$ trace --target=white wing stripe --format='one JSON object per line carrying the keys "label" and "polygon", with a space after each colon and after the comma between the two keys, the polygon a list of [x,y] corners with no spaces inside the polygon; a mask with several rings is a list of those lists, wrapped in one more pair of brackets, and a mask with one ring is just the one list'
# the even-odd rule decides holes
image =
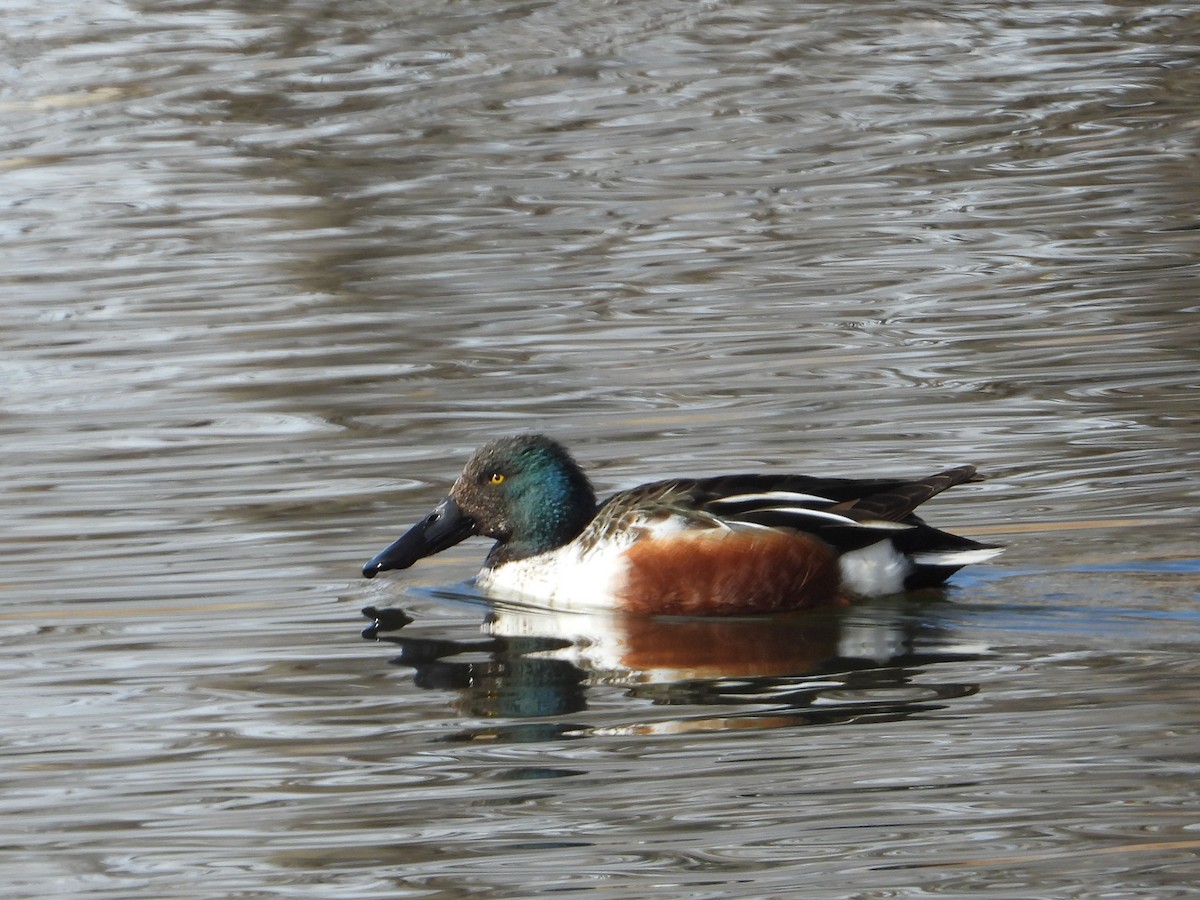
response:
{"label": "white wing stripe", "polygon": [[963,566],[986,561],[1003,552],[1003,548],[996,547],[959,550],[921,552],[912,554],[912,561],[918,565],[941,566]]}
{"label": "white wing stripe", "polygon": [[804,508],[786,507],[768,507],[745,511],[749,513],[778,513],[796,517],[820,519],[846,525],[859,526],[860,524],[852,519],[836,514],[823,511]]}
{"label": "white wing stripe", "polygon": [[776,502],[815,503],[833,504],[833,500],[814,495],[783,491],[767,491],[769,492],[734,495],[711,501],[712,505],[743,503],[753,501]]}

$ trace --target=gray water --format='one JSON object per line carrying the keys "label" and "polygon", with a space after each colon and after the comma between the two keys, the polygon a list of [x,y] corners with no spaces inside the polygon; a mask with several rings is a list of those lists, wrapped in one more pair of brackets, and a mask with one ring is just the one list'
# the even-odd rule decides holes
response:
{"label": "gray water", "polygon": [[[0,881],[7,897],[604,897],[1194,897],[1200,870],[1197,549],[1200,14],[1187,2],[509,2],[79,3],[8,3],[0,49],[0,247],[2,768]],[[916,474],[971,461],[990,477],[930,503],[932,521],[1009,547],[997,561],[961,572],[947,595],[888,598],[835,614],[715,623],[566,617],[490,604],[467,585],[487,547],[471,541],[408,572],[363,582],[358,566],[441,496],[472,448],[497,434],[536,428],[565,440],[605,491],[671,475],[767,470],[853,475]],[[364,606],[403,608],[412,624],[363,641]]]}

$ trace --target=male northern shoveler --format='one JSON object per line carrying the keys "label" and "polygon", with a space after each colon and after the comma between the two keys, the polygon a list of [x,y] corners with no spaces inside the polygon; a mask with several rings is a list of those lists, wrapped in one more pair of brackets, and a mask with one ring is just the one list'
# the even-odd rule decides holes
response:
{"label": "male northern shoveler", "polygon": [[919,480],[831,478],[761,474],[660,481],[615,494],[598,506],[590,480],[563,446],[543,435],[520,435],[491,441],[473,454],[445,500],[426,517],[363,566],[367,579],[387,569],[404,569],[475,534],[496,540],[475,583],[481,588],[565,607],[618,609],[644,613],[707,615],[778,611],[841,603],[849,599],[940,585],[961,566],[990,559],[1003,549],[944,532],[927,525],[913,513],[917,506],[949,487],[975,479],[975,468],[963,465]]}

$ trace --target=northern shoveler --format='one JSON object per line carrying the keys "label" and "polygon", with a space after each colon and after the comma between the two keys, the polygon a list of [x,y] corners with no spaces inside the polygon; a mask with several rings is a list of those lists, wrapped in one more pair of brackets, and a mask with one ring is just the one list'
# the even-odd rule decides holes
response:
{"label": "northern shoveler", "polygon": [[916,507],[947,488],[976,479],[974,466],[960,466],[919,480],[834,478],[761,474],[660,481],[620,492],[598,505],[591,483],[564,446],[546,436],[532,434],[495,439],[474,452],[445,500],[406,533],[363,566],[367,579],[387,569],[404,569],[471,536],[482,535],[496,540],[475,583],[483,589],[562,607],[615,609],[644,613],[711,615],[779,611],[842,603],[852,599],[940,585],[961,566],[993,558],[1002,549],[935,529],[913,514]]}

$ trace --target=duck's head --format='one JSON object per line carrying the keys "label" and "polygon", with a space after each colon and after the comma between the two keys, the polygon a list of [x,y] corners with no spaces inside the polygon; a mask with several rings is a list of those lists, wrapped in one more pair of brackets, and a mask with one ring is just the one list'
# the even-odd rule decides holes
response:
{"label": "duck's head", "polygon": [[573,540],[594,515],[596,503],[593,487],[564,446],[543,435],[522,435],[502,438],[486,444],[473,454],[445,500],[401,537],[365,564],[362,574],[369,578],[384,570],[407,568],[422,558],[438,553],[475,534],[492,538],[497,542],[487,560],[491,566],[545,552]]}

